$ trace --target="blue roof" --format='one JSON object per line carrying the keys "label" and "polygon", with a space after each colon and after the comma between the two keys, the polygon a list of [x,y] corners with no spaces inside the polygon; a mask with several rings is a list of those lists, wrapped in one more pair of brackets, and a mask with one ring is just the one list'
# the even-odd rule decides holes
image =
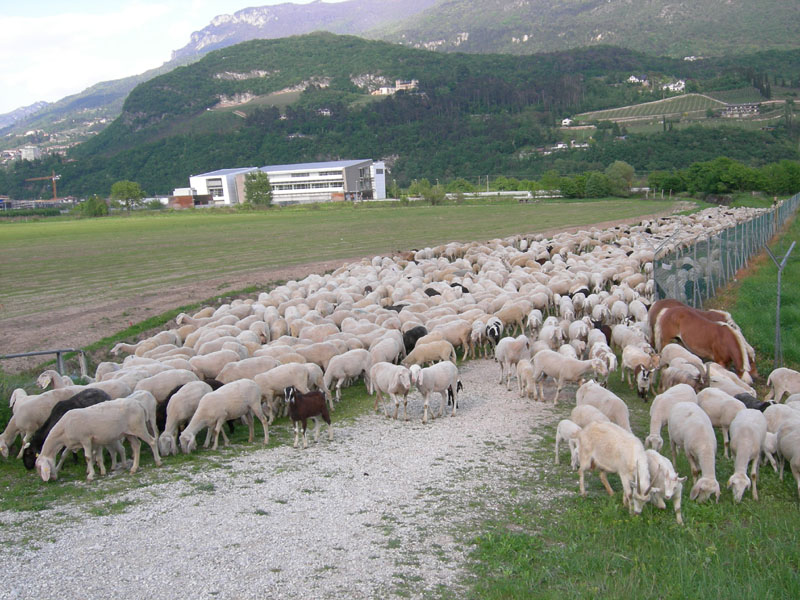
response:
{"label": "blue roof", "polygon": [[281,171],[304,170],[317,170],[337,168],[344,168],[370,161],[370,159],[361,159],[357,160],[347,160],[323,162],[276,165],[264,166],[259,170],[266,172]]}
{"label": "blue roof", "polygon": [[238,168],[222,169],[210,172],[193,175],[191,177],[199,177],[220,176],[235,175],[241,173],[248,172],[257,168],[255,167],[247,167],[245,168]]}

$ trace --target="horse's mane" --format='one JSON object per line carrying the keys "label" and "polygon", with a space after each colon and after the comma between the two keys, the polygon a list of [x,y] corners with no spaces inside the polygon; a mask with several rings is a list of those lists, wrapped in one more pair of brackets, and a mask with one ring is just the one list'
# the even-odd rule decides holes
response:
{"label": "horse's mane", "polygon": [[746,373],[750,371],[750,362],[744,338],[740,331],[727,323],[721,324],[728,328],[733,334],[739,348],[742,358],[742,372]]}

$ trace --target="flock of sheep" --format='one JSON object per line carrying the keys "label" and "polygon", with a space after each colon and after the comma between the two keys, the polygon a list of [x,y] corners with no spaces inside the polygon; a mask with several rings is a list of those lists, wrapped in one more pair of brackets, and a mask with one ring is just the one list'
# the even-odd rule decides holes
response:
{"label": "flock of sheep", "polygon": [[[579,384],[571,419],[559,422],[555,443],[567,442],[585,495],[584,472],[595,468],[610,494],[606,473],[618,472],[623,485],[623,503],[637,514],[648,501],[662,508],[672,498],[679,523],[682,481],[673,467],[677,448],[688,456],[694,482],[689,498],[700,501],[721,493],[715,476],[716,440],[712,427],[720,427],[735,459],[735,471],[728,484],[738,502],[749,486],[757,500],[757,472],[762,452],[774,463],[775,453],[789,460],[800,490],[800,409],[800,395],[783,404],[757,403],[751,383],[673,343],[654,349],[647,311],[654,301],[652,273],[655,245],[669,242],[676,230],[696,240],[752,218],[758,210],[715,208],[691,215],[660,218],[635,225],[557,234],[551,238],[525,234],[483,243],[454,243],[346,264],[332,273],[291,281],[257,297],[178,316],[175,327],[134,344],[117,344],[112,354],[129,353],[121,362],[101,362],[89,384],[80,387],[50,370],[40,376],[39,385],[54,388],[34,396],[16,389],[10,399],[13,415],[0,439],[0,453],[6,458],[18,435],[23,439],[19,455],[46,480],[56,478],[67,451],[83,449],[90,481],[96,465],[105,474],[104,449],[112,456],[112,466],[128,464],[122,442],[128,439],[134,455],[131,473],[138,469],[140,442],[148,443],[158,466],[163,455],[194,451],[197,434],[206,429],[205,447],[229,442],[224,429],[239,421],[247,422],[252,442],[255,417],[262,423],[266,445],[273,418],[284,412],[295,424],[295,447],[301,430],[306,447],[306,420],[322,418],[327,424],[344,387],[362,377],[389,418],[386,402],[393,403],[395,420],[402,401],[406,420],[409,393],[416,387],[423,400],[422,421],[457,412],[460,384],[457,360],[491,354],[499,363],[500,383],[510,388],[515,377],[520,395],[544,401],[543,379],[553,379],[555,404],[565,384]],[[603,386],[618,371],[646,399],[653,393],[658,373],[659,393],[651,404],[651,431],[643,444],[631,431],[626,403]],[[785,393],[800,394],[800,374],[784,368],[769,376],[777,403]],[[673,461],[660,454],[662,425],[668,425]],[[429,403],[440,394],[438,410]]]}

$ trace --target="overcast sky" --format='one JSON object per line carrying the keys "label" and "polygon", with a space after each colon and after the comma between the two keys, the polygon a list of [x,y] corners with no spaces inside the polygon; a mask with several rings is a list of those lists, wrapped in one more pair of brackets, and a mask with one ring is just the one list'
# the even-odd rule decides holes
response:
{"label": "overcast sky", "polygon": [[[0,22],[3,27],[0,36],[0,114],[41,101],[54,102],[100,82],[134,75],[159,66],[170,59],[171,52],[186,46],[192,32],[202,29],[217,15],[230,14],[247,7],[280,4],[284,0],[172,0],[165,2],[150,0],[0,0]],[[311,0],[292,0],[296,4],[305,4]]]}

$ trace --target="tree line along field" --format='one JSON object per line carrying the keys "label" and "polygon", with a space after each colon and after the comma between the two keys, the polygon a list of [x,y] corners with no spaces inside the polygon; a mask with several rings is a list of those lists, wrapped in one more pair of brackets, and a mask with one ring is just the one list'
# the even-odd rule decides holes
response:
{"label": "tree line along field", "polygon": [[227,213],[194,212],[78,220],[3,223],[0,238],[4,284],[0,294],[2,319],[38,315],[65,304],[80,305],[90,299],[121,300],[134,293],[151,292],[188,282],[336,259],[347,260],[377,254],[441,244],[453,240],[480,240],[612,220],[635,220],[637,216],[668,211],[673,205],[660,201],[614,199],[597,202],[543,204],[494,203],[442,206],[355,207],[351,205],[275,209],[263,212]]}

